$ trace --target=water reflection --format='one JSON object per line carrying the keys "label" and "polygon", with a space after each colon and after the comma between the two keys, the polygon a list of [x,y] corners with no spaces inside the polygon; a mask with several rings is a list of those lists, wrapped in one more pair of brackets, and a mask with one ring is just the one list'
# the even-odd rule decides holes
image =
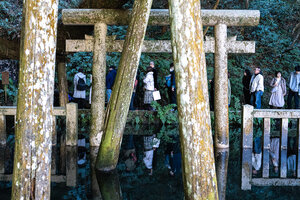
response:
{"label": "water reflection", "polygon": [[96,173],[94,169],[95,169],[95,164],[98,152],[99,147],[90,147],[90,161],[91,169],[90,167],[91,175],[91,185],[92,199],[95,200],[101,199],[101,195],[99,185],[98,185]]}
{"label": "water reflection", "polygon": [[102,199],[105,200],[122,200],[122,193],[120,185],[119,176],[117,170],[112,170],[114,171],[106,172],[96,171],[97,177],[98,182],[101,193]]}
{"label": "water reflection", "polygon": [[225,200],[226,198],[226,188],[227,180],[228,164],[229,154],[229,150],[228,148],[222,149],[217,149],[219,148],[215,149],[215,157],[216,171],[218,188],[219,200]]}

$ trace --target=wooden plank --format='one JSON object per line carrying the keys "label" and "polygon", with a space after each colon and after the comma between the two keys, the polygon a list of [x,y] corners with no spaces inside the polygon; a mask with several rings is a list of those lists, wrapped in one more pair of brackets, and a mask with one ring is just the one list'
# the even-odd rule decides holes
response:
{"label": "wooden plank", "polygon": [[[66,182],[66,176],[62,175],[52,175],[51,178],[51,182],[62,183],[62,182]],[[12,179],[12,174],[0,174],[0,182],[3,181],[11,181]]]}
{"label": "wooden plank", "polygon": [[[110,9],[63,9],[62,14],[62,20],[65,25],[93,25],[100,22],[106,23],[108,25],[128,25],[131,19],[132,10]],[[214,26],[220,23],[225,24],[229,26],[255,26],[259,24],[260,12],[257,10],[209,10],[201,9],[201,15],[203,26]],[[149,16],[148,26],[166,26],[170,25],[169,13],[169,9],[152,9]]]}
{"label": "wooden plank", "polygon": [[251,182],[252,185],[259,186],[300,186],[300,179],[292,178],[287,179],[277,178],[253,178]]}
{"label": "wooden plank", "polygon": [[280,177],[282,178],[286,178],[287,174],[287,154],[288,136],[288,120],[287,118],[283,118],[282,121],[281,136],[281,140],[280,144],[281,148],[280,155],[280,164],[281,162],[280,169]]}
{"label": "wooden plank", "polygon": [[[16,106],[0,106],[0,114],[5,115],[16,115]],[[55,107],[53,110],[54,115],[57,116],[63,116],[67,115],[65,113],[65,108],[61,107]]]}
{"label": "wooden plank", "polygon": [[0,109],[0,114],[5,115],[16,115],[16,106],[1,106]]}
{"label": "wooden plank", "polygon": [[270,129],[271,125],[270,122],[270,118],[264,118],[264,124],[263,141],[263,164],[262,173],[262,177],[266,178],[269,177],[269,161],[270,143]]}
{"label": "wooden plank", "polygon": [[65,116],[66,114],[66,109],[63,107],[54,107],[53,112],[54,115],[57,116]]}
{"label": "wooden plank", "polygon": [[300,119],[298,119],[297,122],[297,139],[298,145],[296,146],[298,146],[297,161],[297,178],[300,178]]}
{"label": "wooden plank", "polygon": [[253,119],[252,114],[253,110],[253,106],[248,105],[244,105],[243,107],[242,120],[243,125],[242,136],[243,137],[242,142],[242,149],[243,147],[242,156],[242,173],[241,180],[242,178],[241,185],[241,189],[244,190],[251,190],[251,186],[250,182],[252,178],[252,159],[253,139]]}
{"label": "wooden plank", "polygon": [[256,118],[300,118],[300,112],[299,110],[283,109],[254,109],[253,112],[253,117]]}

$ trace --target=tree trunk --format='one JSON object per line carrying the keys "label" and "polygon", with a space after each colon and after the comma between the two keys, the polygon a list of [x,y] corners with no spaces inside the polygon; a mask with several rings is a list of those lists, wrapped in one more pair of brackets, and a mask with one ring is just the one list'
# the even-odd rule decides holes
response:
{"label": "tree trunk", "polygon": [[93,147],[99,147],[103,131],[103,127],[105,116],[105,105],[106,71],[106,45],[105,40],[106,38],[107,28],[106,24],[102,23],[97,23],[94,27],[94,46],[93,55],[92,82],[93,87],[92,88],[92,92],[91,115],[91,122],[90,145]]}
{"label": "tree trunk", "polygon": [[68,102],[68,86],[67,79],[66,68],[65,63],[59,63],[58,66],[58,73],[59,90],[59,96],[60,106],[62,107],[66,107],[66,105]]}
{"label": "tree trunk", "polygon": [[96,168],[101,171],[108,171],[114,169],[117,165],[122,138],[125,126],[131,98],[133,90],[136,75],[139,63],[142,47],[152,4],[152,0],[142,0],[134,2],[132,17],[132,19],[128,28],[123,50],[111,98],[106,111],[106,117],[104,125],[104,133],[99,150],[96,163]]}
{"label": "tree trunk", "polygon": [[181,143],[181,148],[183,164],[183,175],[185,198],[186,200],[197,199],[218,199],[216,174],[215,169],[213,146],[208,98],[207,76],[203,43],[203,31],[200,8],[200,1],[188,0],[179,0],[177,1],[169,0],[169,6],[171,26],[173,55],[175,68],[178,109],[179,113],[179,123]]}
{"label": "tree trunk", "polygon": [[22,31],[20,61],[19,88],[17,109],[14,166],[12,188],[12,199],[50,199],[51,160],[53,111],[54,78],[55,72],[56,38],[57,28],[57,18],[58,0],[24,0],[23,7],[23,18]]}

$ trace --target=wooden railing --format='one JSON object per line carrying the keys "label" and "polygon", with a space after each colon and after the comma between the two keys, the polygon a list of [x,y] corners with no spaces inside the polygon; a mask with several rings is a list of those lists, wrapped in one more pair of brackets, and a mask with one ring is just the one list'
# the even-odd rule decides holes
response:
{"label": "wooden railing", "polygon": [[[300,186],[300,143],[299,139],[300,121],[300,110],[269,109],[253,109],[253,106],[248,105],[244,105],[243,107],[242,120],[243,118],[242,129],[242,181],[241,188],[244,190],[251,190],[251,185],[260,186]],[[252,178],[252,163],[253,141],[253,118],[263,118],[262,153],[262,178]],[[269,173],[270,171],[269,163],[271,126],[271,118],[276,119],[281,119],[280,138],[280,152],[279,157],[280,161],[278,161],[280,167],[279,178],[272,178]],[[296,167],[297,171],[297,174],[295,178],[287,178],[287,160],[288,138],[288,119],[297,119],[297,142],[298,140],[297,149],[297,163]]]}
{"label": "wooden railing", "polygon": [[[56,182],[66,182],[66,186],[76,186],[77,182],[77,154],[78,132],[78,113],[77,104],[73,103],[66,104],[66,108],[58,107],[53,108],[53,116],[54,118],[53,123],[52,146],[53,144],[52,152],[51,175],[52,173],[51,181]],[[14,116],[16,119],[16,107],[0,107],[0,181],[10,181],[12,178],[12,174],[5,174],[5,153],[7,137],[6,128],[6,116]],[[64,166],[63,172],[65,175],[57,174],[57,161],[56,157],[57,153],[57,143],[56,120],[57,116],[66,116],[66,132],[65,143],[61,144],[60,158],[60,166]]]}

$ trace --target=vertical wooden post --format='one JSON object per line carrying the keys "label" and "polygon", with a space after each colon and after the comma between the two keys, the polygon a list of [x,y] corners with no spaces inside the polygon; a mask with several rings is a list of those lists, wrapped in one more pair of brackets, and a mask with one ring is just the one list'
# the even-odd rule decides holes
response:
{"label": "vertical wooden post", "polygon": [[226,192],[227,176],[228,166],[229,152],[229,148],[217,148],[215,152],[216,158],[216,169],[218,188],[218,194],[219,200],[225,200],[226,198]]}
{"label": "vertical wooden post", "polygon": [[118,161],[121,142],[126,123],[127,117],[135,80],[140,58],[142,47],[150,13],[152,2],[152,0],[141,0],[139,1],[134,1],[131,20],[128,28],[120,62],[110,101],[106,111],[105,127],[105,131],[99,150],[96,163],[96,168],[101,171],[109,171],[115,169]]}
{"label": "vertical wooden post", "polygon": [[253,110],[253,106],[249,105],[245,105],[243,106],[242,121],[242,130],[242,141],[243,147],[242,145],[243,150],[242,155],[242,174],[241,189],[244,190],[251,190],[251,184],[250,182],[252,178],[252,159],[253,139],[253,114],[252,116]]}
{"label": "vertical wooden post", "polygon": [[103,132],[103,127],[105,115],[105,105],[106,73],[106,47],[105,40],[106,42],[107,25],[103,23],[97,23],[94,27],[94,41],[93,60],[92,77],[93,75],[92,88],[92,93],[91,116],[91,124],[90,141],[90,145],[94,147],[99,147],[101,140]]}
{"label": "vertical wooden post", "polygon": [[227,58],[227,46],[226,48],[227,41],[227,26],[224,24],[219,24],[214,27],[215,35],[215,57],[214,80],[214,84],[215,92],[214,99],[215,131],[215,143],[217,148],[229,148],[229,124],[228,101],[228,81]]}
{"label": "vertical wooden post", "polygon": [[283,118],[282,121],[281,134],[280,151],[280,177],[282,178],[286,178],[287,174],[287,155],[288,137],[288,120],[287,118]]}
{"label": "vertical wooden post", "polygon": [[75,146],[66,146],[66,186],[75,187],[77,184],[77,155],[77,147]]}
{"label": "vertical wooden post", "polygon": [[20,57],[20,66],[17,114],[14,163],[12,187],[12,199],[16,200],[21,199],[50,199],[51,162],[52,140],[52,124],[55,65],[57,24],[58,0],[23,0],[23,18],[21,38]]}
{"label": "vertical wooden post", "polygon": [[66,67],[65,63],[61,62],[62,63],[58,63],[58,69],[57,71],[58,75],[59,93],[59,99],[60,105],[61,107],[65,107],[68,102],[68,87],[66,71]]}
{"label": "vertical wooden post", "polygon": [[207,75],[205,59],[202,20],[201,21],[200,1],[188,0],[176,0],[178,1],[169,0],[169,7],[171,26],[171,38],[176,77],[176,84],[181,144],[182,157],[183,163],[183,176],[185,196],[185,200],[200,199],[218,199],[218,192],[213,148],[213,143],[211,131],[211,125],[208,98]]}
{"label": "vertical wooden post", "polygon": [[6,132],[6,116],[2,114],[0,116],[0,174],[6,173],[5,172],[5,150],[7,137]]}
{"label": "vertical wooden post", "polygon": [[76,103],[68,103],[66,106],[66,145],[69,146],[77,146],[78,142],[78,107]]}
{"label": "vertical wooden post", "polygon": [[262,170],[262,174],[263,178],[268,178],[269,176],[269,161],[270,143],[270,130],[271,126],[270,122],[270,118],[264,118],[264,122],[263,139],[263,154],[262,158],[263,162],[262,163],[263,165]]}

